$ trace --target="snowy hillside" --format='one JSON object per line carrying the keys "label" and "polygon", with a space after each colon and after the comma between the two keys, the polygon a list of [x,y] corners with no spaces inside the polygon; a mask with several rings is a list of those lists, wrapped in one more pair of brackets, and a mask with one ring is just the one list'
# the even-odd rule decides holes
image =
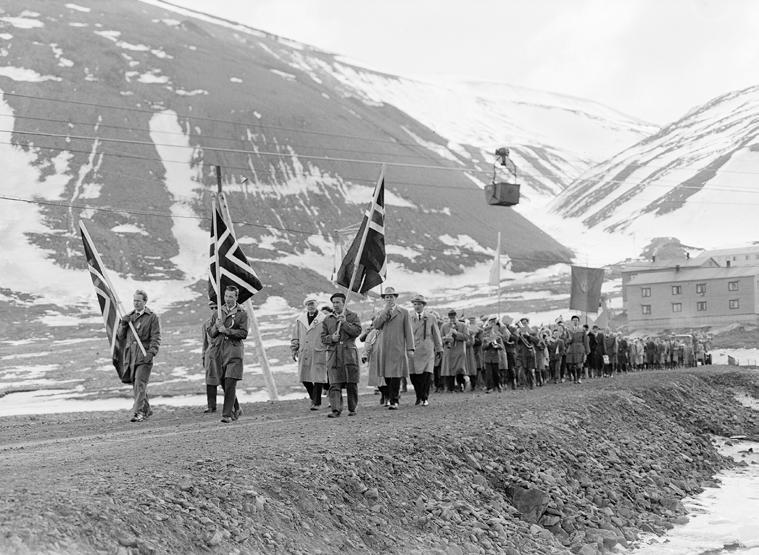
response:
{"label": "snowy hillside", "polygon": [[581,221],[593,233],[602,231],[616,234],[618,245],[622,242],[621,235],[634,239],[639,247],[655,236],[673,236],[686,243],[708,248],[715,248],[756,239],[755,214],[759,199],[756,178],[759,173],[759,86],[724,95],[692,110],[684,117],[584,174],[552,202],[551,209],[561,216]]}
{"label": "snowy hillside", "polygon": [[387,163],[389,280],[412,288],[423,271],[427,289],[446,275],[481,275],[484,283],[498,230],[517,272],[568,261],[572,252],[514,209],[487,207],[480,188],[491,176],[489,152],[494,145],[509,144],[524,173],[525,211],[531,199],[542,204],[588,166],[649,132],[651,127],[591,102],[496,84],[428,83],[390,76],[358,67],[335,55],[256,30],[150,1],[104,0],[69,3],[9,0],[0,9],[0,160],[8,171],[0,184],[0,303],[22,303],[22,299],[93,306],[76,225],[84,217],[119,289],[147,283],[160,306],[200,297],[206,272],[207,215],[215,182],[214,165],[220,164],[239,236],[266,286],[260,297],[277,294],[294,301],[306,291],[330,290],[334,231],[357,223],[383,162]]}

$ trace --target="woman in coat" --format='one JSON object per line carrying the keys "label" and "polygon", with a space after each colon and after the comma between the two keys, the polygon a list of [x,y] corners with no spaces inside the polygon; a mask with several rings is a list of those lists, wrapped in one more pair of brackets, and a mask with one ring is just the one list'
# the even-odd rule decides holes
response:
{"label": "woman in coat", "polygon": [[457,320],[457,315],[455,310],[450,310],[448,314],[450,320],[441,326],[441,332],[443,344],[443,360],[441,368],[441,376],[445,381],[447,389],[450,393],[457,389],[455,386],[457,376],[465,376],[467,367],[466,352],[467,331],[465,325]]}
{"label": "woman in coat", "polygon": [[589,340],[584,328],[580,326],[580,318],[575,314],[571,319],[571,323],[568,332],[566,348],[566,361],[569,374],[574,383],[581,383],[581,376],[583,363],[590,352]]}
{"label": "woman in coat", "polygon": [[416,405],[428,406],[428,398],[431,380],[434,369],[436,358],[441,356],[442,348],[442,342],[437,322],[435,316],[425,310],[427,302],[423,295],[416,295],[411,301],[415,309],[410,313],[415,349],[410,370],[410,379],[414,387],[416,398]]}
{"label": "woman in coat", "polygon": [[299,374],[299,380],[307,390],[311,403],[311,410],[317,410],[321,406],[322,390],[322,384],[327,382],[326,361],[326,349],[321,340],[322,323],[325,317],[323,313],[317,310],[317,299],[308,297],[304,302],[306,310],[297,317],[292,329],[291,342],[292,359],[298,362]]}

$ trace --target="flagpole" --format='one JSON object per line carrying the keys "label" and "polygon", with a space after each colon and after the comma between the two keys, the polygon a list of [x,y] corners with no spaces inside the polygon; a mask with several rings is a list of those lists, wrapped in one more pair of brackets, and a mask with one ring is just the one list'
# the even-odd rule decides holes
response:
{"label": "flagpole", "polygon": [[[92,253],[101,269],[103,277],[117,302],[116,309],[120,320],[125,312],[124,310],[119,297],[109,278],[105,267],[86,227],[83,220],[79,219],[80,229],[86,237],[92,249]],[[134,336],[143,355],[146,356],[146,351],[137,333],[132,321],[129,321],[129,326]],[[114,345],[111,345],[111,354],[113,354]]]}
{"label": "flagpole", "polygon": [[[254,342],[258,351],[264,377],[270,400],[278,401],[278,393],[266,352],[257,319],[250,298],[243,304],[249,316]],[[233,224],[226,199],[221,190],[221,179],[220,166],[216,166],[217,170],[217,182],[219,190],[220,204],[229,231],[233,237],[235,236]],[[216,248],[217,275],[220,275],[220,267],[218,257],[218,248]],[[221,282],[219,277],[217,283],[220,291],[221,288]],[[219,311],[221,311],[221,303],[219,303]]]}
{"label": "flagpole", "polygon": [[348,292],[346,299],[345,306],[346,308],[350,298],[357,275],[360,262],[360,258],[363,251],[371,222],[369,218],[371,215],[373,206],[376,205],[379,186],[384,178],[384,174],[386,166],[382,163],[380,175],[374,190],[365,228],[363,232],[354,263],[353,273],[349,283]]}

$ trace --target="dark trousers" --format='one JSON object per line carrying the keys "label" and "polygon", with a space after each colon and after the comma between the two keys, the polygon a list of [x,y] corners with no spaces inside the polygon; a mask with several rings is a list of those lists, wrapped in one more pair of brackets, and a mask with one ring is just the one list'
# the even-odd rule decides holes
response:
{"label": "dark trousers", "polygon": [[149,404],[147,392],[147,387],[152,368],[152,365],[146,364],[140,364],[135,367],[134,372],[134,378],[133,391],[134,395],[133,414],[141,413],[146,417],[150,415],[152,411]]}
{"label": "dark trousers", "polygon": [[401,381],[403,379],[399,377],[395,378],[387,378],[386,376],[385,381],[388,387],[388,393],[389,399],[391,404],[398,404],[399,402]]}
{"label": "dark trousers", "polygon": [[238,380],[231,378],[224,378],[222,387],[224,392],[224,401],[222,411],[222,417],[232,417],[233,411],[238,412],[240,407],[236,395],[236,385]]}
{"label": "dark trousers", "polygon": [[485,362],[485,370],[486,386],[488,390],[496,389],[496,388],[500,389],[499,381],[500,383],[499,362]]}
{"label": "dark trousers", "polygon": [[217,410],[217,391],[218,385],[206,385],[207,405],[208,409],[213,411]]}
{"label": "dark trousers", "polygon": [[433,371],[434,381],[434,385],[437,391],[442,391],[444,387],[443,380],[440,375],[441,369],[441,364],[439,364],[434,366]]}
{"label": "dark trousers", "polygon": [[314,406],[321,406],[322,388],[322,383],[302,382],[308,393],[309,397],[311,401]]}
{"label": "dark trousers", "polygon": [[415,391],[417,401],[423,401],[428,400],[430,386],[432,375],[431,373],[426,372],[419,374],[410,374],[410,379]]}
{"label": "dark trousers", "polygon": [[342,383],[330,383],[329,392],[329,397],[332,411],[334,412],[341,413],[343,405],[342,394],[342,389],[346,388],[348,409],[351,412],[355,412],[358,400],[358,387],[357,383],[344,382]]}

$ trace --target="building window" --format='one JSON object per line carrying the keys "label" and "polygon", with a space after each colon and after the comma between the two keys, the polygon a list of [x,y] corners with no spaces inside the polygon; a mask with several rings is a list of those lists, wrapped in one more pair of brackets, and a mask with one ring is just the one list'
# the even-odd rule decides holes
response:
{"label": "building window", "polygon": [[641,290],[641,296],[644,297],[650,297],[651,295],[651,288],[649,287],[642,287]]}
{"label": "building window", "polygon": [[738,309],[740,308],[739,303],[739,299],[730,299],[729,302],[729,309]]}
{"label": "building window", "polygon": [[672,312],[674,313],[678,313],[682,312],[682,303],[678,303],[672,303]]}
{"label": "building window", "polygon": [[702,296],[706,294],[706,283],[697,283],[696,286],[696,294]]}
{"label": "building window", "polygon": [[707,302],[705,301],[699,301],[696,303],[697,307],[697,311],[706,311],[707,309]]}
{"label": "building window", "polygon": [[672,285],[671,287],[672,291],[672,295],[680,295],[682,292],[682,286],[680,285]]}
{"label": "building window", "polygon": [[737,281],[729,281],[728,284],[728,291],[738,291],[739,289],[739,282]]}
{"label": "building window", "polygon": [[651,305],[641,305],[643,315],[650,315],[651,313]]}

